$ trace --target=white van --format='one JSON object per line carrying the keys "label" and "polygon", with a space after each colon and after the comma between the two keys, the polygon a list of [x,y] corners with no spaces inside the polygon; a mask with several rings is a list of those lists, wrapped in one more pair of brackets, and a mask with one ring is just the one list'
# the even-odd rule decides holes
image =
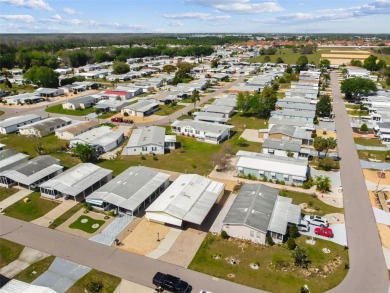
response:
{"label": "white van", "polygon": [[304,215],[304,220],[305,220],[310,224],[311,224],[322,227],[328,227],[329,225],[328,220],[325,218],[320,216],[312,215],[306,215],[305,217]]}
{"label": "white van", "polygon": [[309,224],[307,221],[302,219],[299,224],[297,224],[298,231],[303,232],[309,232],[310,229]]}

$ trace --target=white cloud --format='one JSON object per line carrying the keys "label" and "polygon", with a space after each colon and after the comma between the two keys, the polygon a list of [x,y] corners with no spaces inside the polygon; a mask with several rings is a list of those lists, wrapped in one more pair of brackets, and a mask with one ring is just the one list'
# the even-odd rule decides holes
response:
{"label": "white cloud", "polygon": [[77,11],[71,8],[64,8],[63,11],[64,13],[69,14],[77,14]]}
{"label": "white cloud", "polygon": [[0,19],[11,20],[15,20],[20,21],[26,23],[34,23],[35,21],[35,19],[30,15],[0,15]]}
{"label": "white cloud", "polygon": [[43,0],[0,0],[0,3],[6,3],[11,5],[33,9],[53,10],[53,8],[47,3]]}
{"label": "white cloud", "polygon": [[256,14],[274,12],[279,12],[284,10],[277,1],[270,1],[258,3],[254,3],[250,0],[185,0],[187,3],[191,3],[209,7],[211,7],[220,11],[229,12],[233,12],[241,14]]}
{"label": "white cloud", "polygon": [[51,19],[54,21],[58,21],[62,20],[62,17],[58,14],[54,14],[56,15],[51,16]]}
{"label": "white cloud", "polygon": [[214,16],[208,13],[184,13],[182,14],[163,14],[162,17],[169,19],[196,19],[204,21],[211,21],[222,20],[226,20],[231,18],[232,17],[228,15],[218,16]]}
{"label": "white cloud", "polygon": [[169,21],[171,22],[166,22],[169,26],[176,27],[180,27],[184,25],[182,22],[178,21]]}
{"label": "white cloud", "polygon": [[68,20],[65,20],[64,22],[71,25],[79,25],[83,22],[81,20],[77,19],[72,19]]}

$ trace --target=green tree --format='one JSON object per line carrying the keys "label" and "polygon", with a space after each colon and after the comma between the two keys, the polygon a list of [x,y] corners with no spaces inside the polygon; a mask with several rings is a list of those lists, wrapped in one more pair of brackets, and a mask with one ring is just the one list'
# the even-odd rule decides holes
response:
{"label": "green tree", "polygon": [[102,51],[98,51],[97,53],[96,51],[95,58],[96,62],[100,63],[110,61],[112,60],[112,56],[111,56],[106,52]]}
{"label": "green tree", "polygon": [[377,69],[377,64],[376,66],[377,60],[377,56],[371,55],[369,57],[365,59],[363,63],[363,67],[371,71],[376,71]]}
{"label": "green tree", "polygon": [[331,187],[331,182],[329,177],[325,176],[316,176],[315,181],[316,179],[317,190],[323,192],[325,192],[330,191]]}
{"label": "green tree", "polygon": [[263,62],[266,63],[271,61],[271,60],[270,56],[266,55],[267,56],[264,56]]}
{"label": "green tree", "polygon": [[279,57],[276,59],[276,63],[279,64],[284,63],[284,60],[280,57]]}
{"label": "green tree", "polygon": [[237,143],[236,141],[237,146],[242,147],[248,146],[248,142],[245,138],[241,137],[237,140]]}
{"label": "green tree", "polygon": [[302,247],[298,246],[297,246],[291,254],[292,255],[294,259],[294,263],[296,266],[305,267],[307,266],[308,258],[306,249]]}
{"label": "green tree", "polygon": [[296,238],[300,236],[298,229],[298,227],[294,224],[295,225],[291,225],[289,228],[289,234],[290,238]]}
{"label": "green tree", "polygon": [[295,242],[294,238],[290,238],[292,237],[288,238],[287,242],[286,243],[289,250],[294,250],[297,246],[296,242]]}
{"label": "green tree", "polygon": [[194,103],[194,107],[196,106],[196,102],[200,101],[200,97],[199,90],[198,92],[195,88],[195,90],[193,90],[191,95],[190,98],[191,102]]}
{"label": "green tree", "polygon": [[363,67],[363,64],[361,60],[357,59],[352,59],[350,62],[351,66]]}
{"label": "green tree", "polygon": [[331,80],[330,74],[328,73],[324,73],[323,75],[324,85],[326,86],[328,85],[330,80]]}
{"label": "green tree", "polygon": [[240,111],[247,112],[250,108],[250,94],[247,92],[239,92],[237,96],[237,109]]}
{"label": "green tree", "polygon": [[219,59],[213,59],[211,62],[211,68],[217,68],[219,65]]}
{"label": "green tree", "polygon": [[307,70],[307,66],[309,62],[307,57],[303,55],[299,57],[296,63],[296,72],[299,72],[303,70]]}
{"label": "green tree", "polygon": [[95,112],[96,116],[97,114],[98,124],[100,124],[99,117],[102,111],[102,109],[98,108],[96,108]]}
{"label": "green tree", "polygon": [[129,65],[124,62],[119,61],[115,61],[112,67],[113,69],[114,74],[122,74],[126,73],[130,71],[130,69]]}
{"label": "green tree", "polygon": [[172,71],[173,72],[177,70],[177,67],[173,65],[169,64],[165,64],[167,65],[164,65],[162,70],[163,72],[167,72],[169,75]]}
{"label": "green tree", "polygon": [[329,96],[327,95],[323,95],[325,96],[321,96],[317,104],[316,105],[316,115],[319,117],[330,117],[331,114],[333,109],[332,108],[331,100]]}
{"label": "green tree", "polygon": [[326,155],[330,149],[335,149],[337,146],[337,139],[336,139],[332,137],[328,137],[327,140]]}
{"label": "green tree", "polygon": [[365,123],[363,123],[360,128],[360,132],[367,132],[369,130],[367,124]]}
{"label": "green tree", "polygon": [[59,86],[59,74],[51,69],[51,68],[40,66],[42,67],[38,67],[34,66],[29,69],[24,75],[26,81],[30,82],[37,85],[41,87],[56,88]]}
{"label": "green tree", "polygon": [[322,69],[326,68],[325,69],[330,67],[330,60],[326,59],[321,59],[319,65],[320,68]]}
{"label": "green tree", "polygon": [[315,149],[318,153],[318,157],[320,156],[320,152],[325,151],[327,147],[327,140],[322,137],[315,137],[314,140],[313,145]]}
{"label": "green tree", "polygon": [[89,162],[93,160],[96,153],[96,151],[93,146],[92,146],[88,144],[77,144],[75,148],[74,149],[74,154],[79,157],[82,162]]}
{"label": "green tree", "polygon": [[78,50],[70,53],[69,54],[69,58],[70,66],[73,67],[78,67],[86,65],[89,59],[87,54],[83,51]]}
{"label": "green tree", "polygon": [[356,78],[350,78],[346,79],[341,82],[341,92],[345,94],[346,99],[354,99],[358,97],[358,95],[364,94],[366,95],[372,92],[377,92],[377,88],[375,83],[372,80],[364,78],[358,77],[354,77]]}

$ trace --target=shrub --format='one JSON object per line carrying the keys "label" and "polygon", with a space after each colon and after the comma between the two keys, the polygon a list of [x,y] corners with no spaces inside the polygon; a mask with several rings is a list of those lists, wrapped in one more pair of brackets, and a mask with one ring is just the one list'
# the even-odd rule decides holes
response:
{"label": "shrub", "polygon": [[126,117],[128,117],[130,115],[126,112],[125,111],[123,115]]}
{"label": "shrub", "polygon": [[366,125],[365,123],[361,125],[360,130],[362,132],[367,132],[369,130],[367,124]]}
{"label": "shrub", "polygon": [[313,139],[317,137],[317,134],[313,132],[311,135],[311,139],[312,137]]}
{"label": "shrub", "polygon": [[285,190],[281,190],[279,193],[280,196],[285,197],[287,196],[287,192]]}
{"label": "shrub", "polygon": [[153,156],[153,160],[158,161],[158,158],[155,156]]}
{"label": "shrub", "polygon": [[294,239],[295,238],[291,238],[291,236],[287,241],[286,243],[289,250],[294,250],[297,246]]}
{"label": "shrub", "polygon": [[293,183],[292,182],[291,187],[295,187],[296,185]]}
{"label": "shrub", "polygon": [[141,160],[146,160],[146,158],[143,154],[141,157]]}
{"label": "shrub", "polygon": [[230,237],[226,231],[222,230],[221,233],[221,237],[226,240],[230,238]]}
{"label": "shrub", "polygon": [[85,203],[84,206],[85,206],[85,210],[87,211],[91,211],[92,209],[92,205],[88,203]]}
{"label": "shrub", "polygon": [[275,244],[271,236],[267,236],[266,239],[266,244],[270,246],[273,246]]}
{"label": "shrub", "polygon": [[283,180],[282,179],[279,183],[279,184],[284,185],[285,185],[285,181]]}
{"label": "shrub", "polygon": [[319,211],[321,209],[319,205],[318,204],[314,204],[313,208],[317,211]]}
{"label": "shrub", "polygon": [[103,287],[103,283],[99,281],[95,282],[96,281],[91,281],[91,282],[87,284],[85,291],[91,293],[95,293],[100,291]]}
{"label": "shrub", "polygon": [[308,181],[306,181],[302,184],[302,188],[305,189],[309,189],[313,186],[312,182]]}
{"label": "shrub", "polygon": [[338,161],[334,161],[332,158],[328,157],[321,159],[319,159],[318,166],[318,167],[320,170],[329,171],[333,169],[339,169],[340,167],[339,163]]}
{"label": "shrub", "polygon": [[276,254],[272,256],[272,262],[276,268],[281,269],[281,268],[288,267],[289,265],[288,261],[285,260],[279,255]]}
{"label": "shrub", "polygon": [[276,179],[275,182],[277,184],[279,184],[280,183],[278,179]]}
{"label": "shrub", "polygon": [[296,225],[291,225],[289,228],[289,234],[290,238],[296,238],[300,236],[298,229]]}
{"label": "shrub", "polygon": [[198,166],[194,163],[191,164],[192,168],[196,169],[197,167]]}
{"label": "shrub", "polygon": [[327,131],[323,131],[323,135],[326,135],[327,133]]}
{"label": "shrub", "polygon": [[311,201],[308,202],[308,207],[313,207],[314,203]]}

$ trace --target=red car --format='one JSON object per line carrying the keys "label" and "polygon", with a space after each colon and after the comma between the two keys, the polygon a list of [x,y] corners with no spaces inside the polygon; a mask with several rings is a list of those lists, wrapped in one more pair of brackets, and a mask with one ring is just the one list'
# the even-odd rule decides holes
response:
{"label": "red car", "polygon": [[114,117],[110,119],[112,120],[110,121],[115,122],[123,122],[123,118],[121,117]]}
{"label": "red car", "polygon": [[333,238],[334,236],[333,232],[330,228],[322,227],[323,228],[317,227],[314,231],[316,235],[319,235],[324,236],[329,238]]}

